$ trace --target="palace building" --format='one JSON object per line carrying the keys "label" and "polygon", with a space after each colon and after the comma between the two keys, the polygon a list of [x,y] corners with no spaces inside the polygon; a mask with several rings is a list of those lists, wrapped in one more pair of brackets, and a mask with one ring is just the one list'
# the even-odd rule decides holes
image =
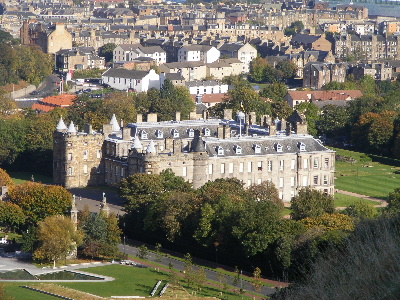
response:
{"label": "palace building", "polygon": [[93,131],[90,125],[85,126],[84,131],[79,132],[72,122],[67,127],[61,118],[54,134],[53,181],[68,188],[92,185],[117,185],[124,177],[137,173],[157,174],[169,168],[177,175],[192,183],[194,188],[198,188],[207,182],[220,178],[236,177],[242,181],[245,186],[260,184],[264,181],[272,181],[276,186],[283,201],[289,202],[299,189],[309,186],[330,194],[334,193],[335,152],[327,148],[318,140],[307,134],[307,124],[304,116],[296,112],[286,120],[273,120],[268,116],[261,116],[261,124],[256,124],[256,113],[240,113],[233,120],[231,110],[225,110],[223,119],[200,118],[189,120],[181,120],[178,112],[175,121],[157,122],[157,114],[148,114],[146,123],[142,121],[142,116],[138,115],[138,121],[122,128],[114,115],[109,125],[104,125],[101,132]]}

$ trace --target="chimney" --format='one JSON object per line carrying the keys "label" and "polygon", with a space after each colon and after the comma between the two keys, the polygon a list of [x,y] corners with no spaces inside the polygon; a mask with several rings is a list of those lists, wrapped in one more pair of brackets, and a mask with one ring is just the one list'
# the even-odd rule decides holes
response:
{"label": "chimney", "polygon": [[88,134],[91,134],[93,130],[92,127],[92,125],[90,124],[84,124],[84,132]]}
{"label": "chimney", "polygon": [[197,115],[196,111],[192,111],[191,113],[190,111],[189,119],[192,120],[196,120],[197,119]]}
{"label": "chimney", "polygon": [[223,126],[224,136],[223,134],[224,138],[225,139],[231,138],[231,130],[229,126],[225,124]]}
{"label": "chimney", "polygon": [[254,112],[250,112],[248,116],[249,120],[249,124],[252,125],[256,125],[256,113]]}
{"label": "chimney", "polygon": [[276,135],[276,130],[277,132],[276,126],[274,122],[272,122],[269,127],[269,135],[271,136]]}
{"label": "chimney", "polygon": [[112,132],[112,124],[104,124],[103,127],[103,133],[106,137],[110,135]]}
{"label": "chimney", "polygon": [[223,118],[227,120],[232,120],[232,109],[224,109],[224,116]]}
{"label": "chimney", "polygon": [[131,128],[127,127],[123,127],[125,128],[122,128],[122,137],[124,141],[129,141],[131,138]]}
{"label": "chimney", "polygon": [[157,114],[155,113],[151,113],[147,115],[147,122],[157,122]]}
{"label": "chimney", "polygon": [[171,138],[165,138],[165,149],[169,151],[171,151],[173,148],[173,139]]}
{"label": "chimney", "polygon": [[181,112],[176,112],[175,117],[175,121],[181,121]]}
{"label": "chimney", "polygon": [[140,123],[144,122],[143,121],[143,115],[141,114],[137,114],[137,121],[135,122]]}

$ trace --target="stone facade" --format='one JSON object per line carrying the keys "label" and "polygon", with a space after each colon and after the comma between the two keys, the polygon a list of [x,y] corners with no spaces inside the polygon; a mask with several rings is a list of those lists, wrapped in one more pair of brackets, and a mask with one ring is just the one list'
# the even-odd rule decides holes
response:
{"label": "stone facade", "polygon": [[307,125],[304,117],[296,112],[287,120],[275,122],[268,116],[263,116],[261,125],[255,125],[255,112],[246,115],[244,120],[238,122],[232,119],[232,112],[226,109],[224,119],[204,119],[181,121],[179,112],[175,121],[157,122],[157,115],[151,114],[147,116],[147,122],[142,122],[142,116],[138,114],[138,121],[121,129],[114,116],[110,123],[104,126],[102,132],[93,132],[89,126],[82,132],[78,132],[72,123],[68,129],[61,120],[54,135],[54,183],[70,187],[107,184],[114,185],[127,176],[137,173],[157,174],[169,168],[177,175],[192,183],[194,188],[198,188],[210,180],[233,177],[240,179],[246,187],[268,180],[275,184],[282,199],[288,203],[301,187],[310,186],[330,194],[334,194],[335,153],[324,146],[317,140],[307,134]]}

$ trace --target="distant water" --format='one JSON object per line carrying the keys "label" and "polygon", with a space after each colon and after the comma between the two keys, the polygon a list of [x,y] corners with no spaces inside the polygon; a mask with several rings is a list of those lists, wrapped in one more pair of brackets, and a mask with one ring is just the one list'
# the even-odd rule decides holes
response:
{"label": "distant water", "polygon": [[[376,0],[354,0],[351,4],[358,5],[362,5],[368,8],[369,12],[369,15],[390,16],[391,17],[400,17],[400,0],[382,0],[384,1]],[[338,4],[350,4],[350,0],[336,1],[329,1],[331,7],[332,7]]]}

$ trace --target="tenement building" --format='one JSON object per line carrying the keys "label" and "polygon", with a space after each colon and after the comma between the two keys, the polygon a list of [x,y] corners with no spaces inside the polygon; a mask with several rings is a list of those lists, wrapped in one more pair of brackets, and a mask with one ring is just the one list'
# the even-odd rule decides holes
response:
{"label": "tenement building", "polygon": [[148,114],[146,123],[142,121],[142,116],[138,115],[138,121],[121,128],[114,115],[109,125],[104,125],[101,132],[94,131],[88,124],[80,133],[71,121],[68,128],[61,118],[54,134],[54,183],[62,185],[68,188],[91,185],[114,185],[127,176],[137,173],[157,174],[168,168],[191,183],[197,188],[210,181],[220,178],[236,177],[242,181],[245,186],[260,184],[264,181],[272,181],[279,191],[280,197],[287,202],[303,187],[309,186],[330,194],[334,193],[335,152],[326,147],[318,140],[307,134],[307,124],[303,115],[296,112],[286,120],[273,120],[268,116],[261,116],[261,124],[256,124],[256,113],[240,113],[233,119],[231,110],[225,110],[223,119],[194,118],[190,120],[181,120],[178,112],[175,121],[157,122],[157,114]]}

